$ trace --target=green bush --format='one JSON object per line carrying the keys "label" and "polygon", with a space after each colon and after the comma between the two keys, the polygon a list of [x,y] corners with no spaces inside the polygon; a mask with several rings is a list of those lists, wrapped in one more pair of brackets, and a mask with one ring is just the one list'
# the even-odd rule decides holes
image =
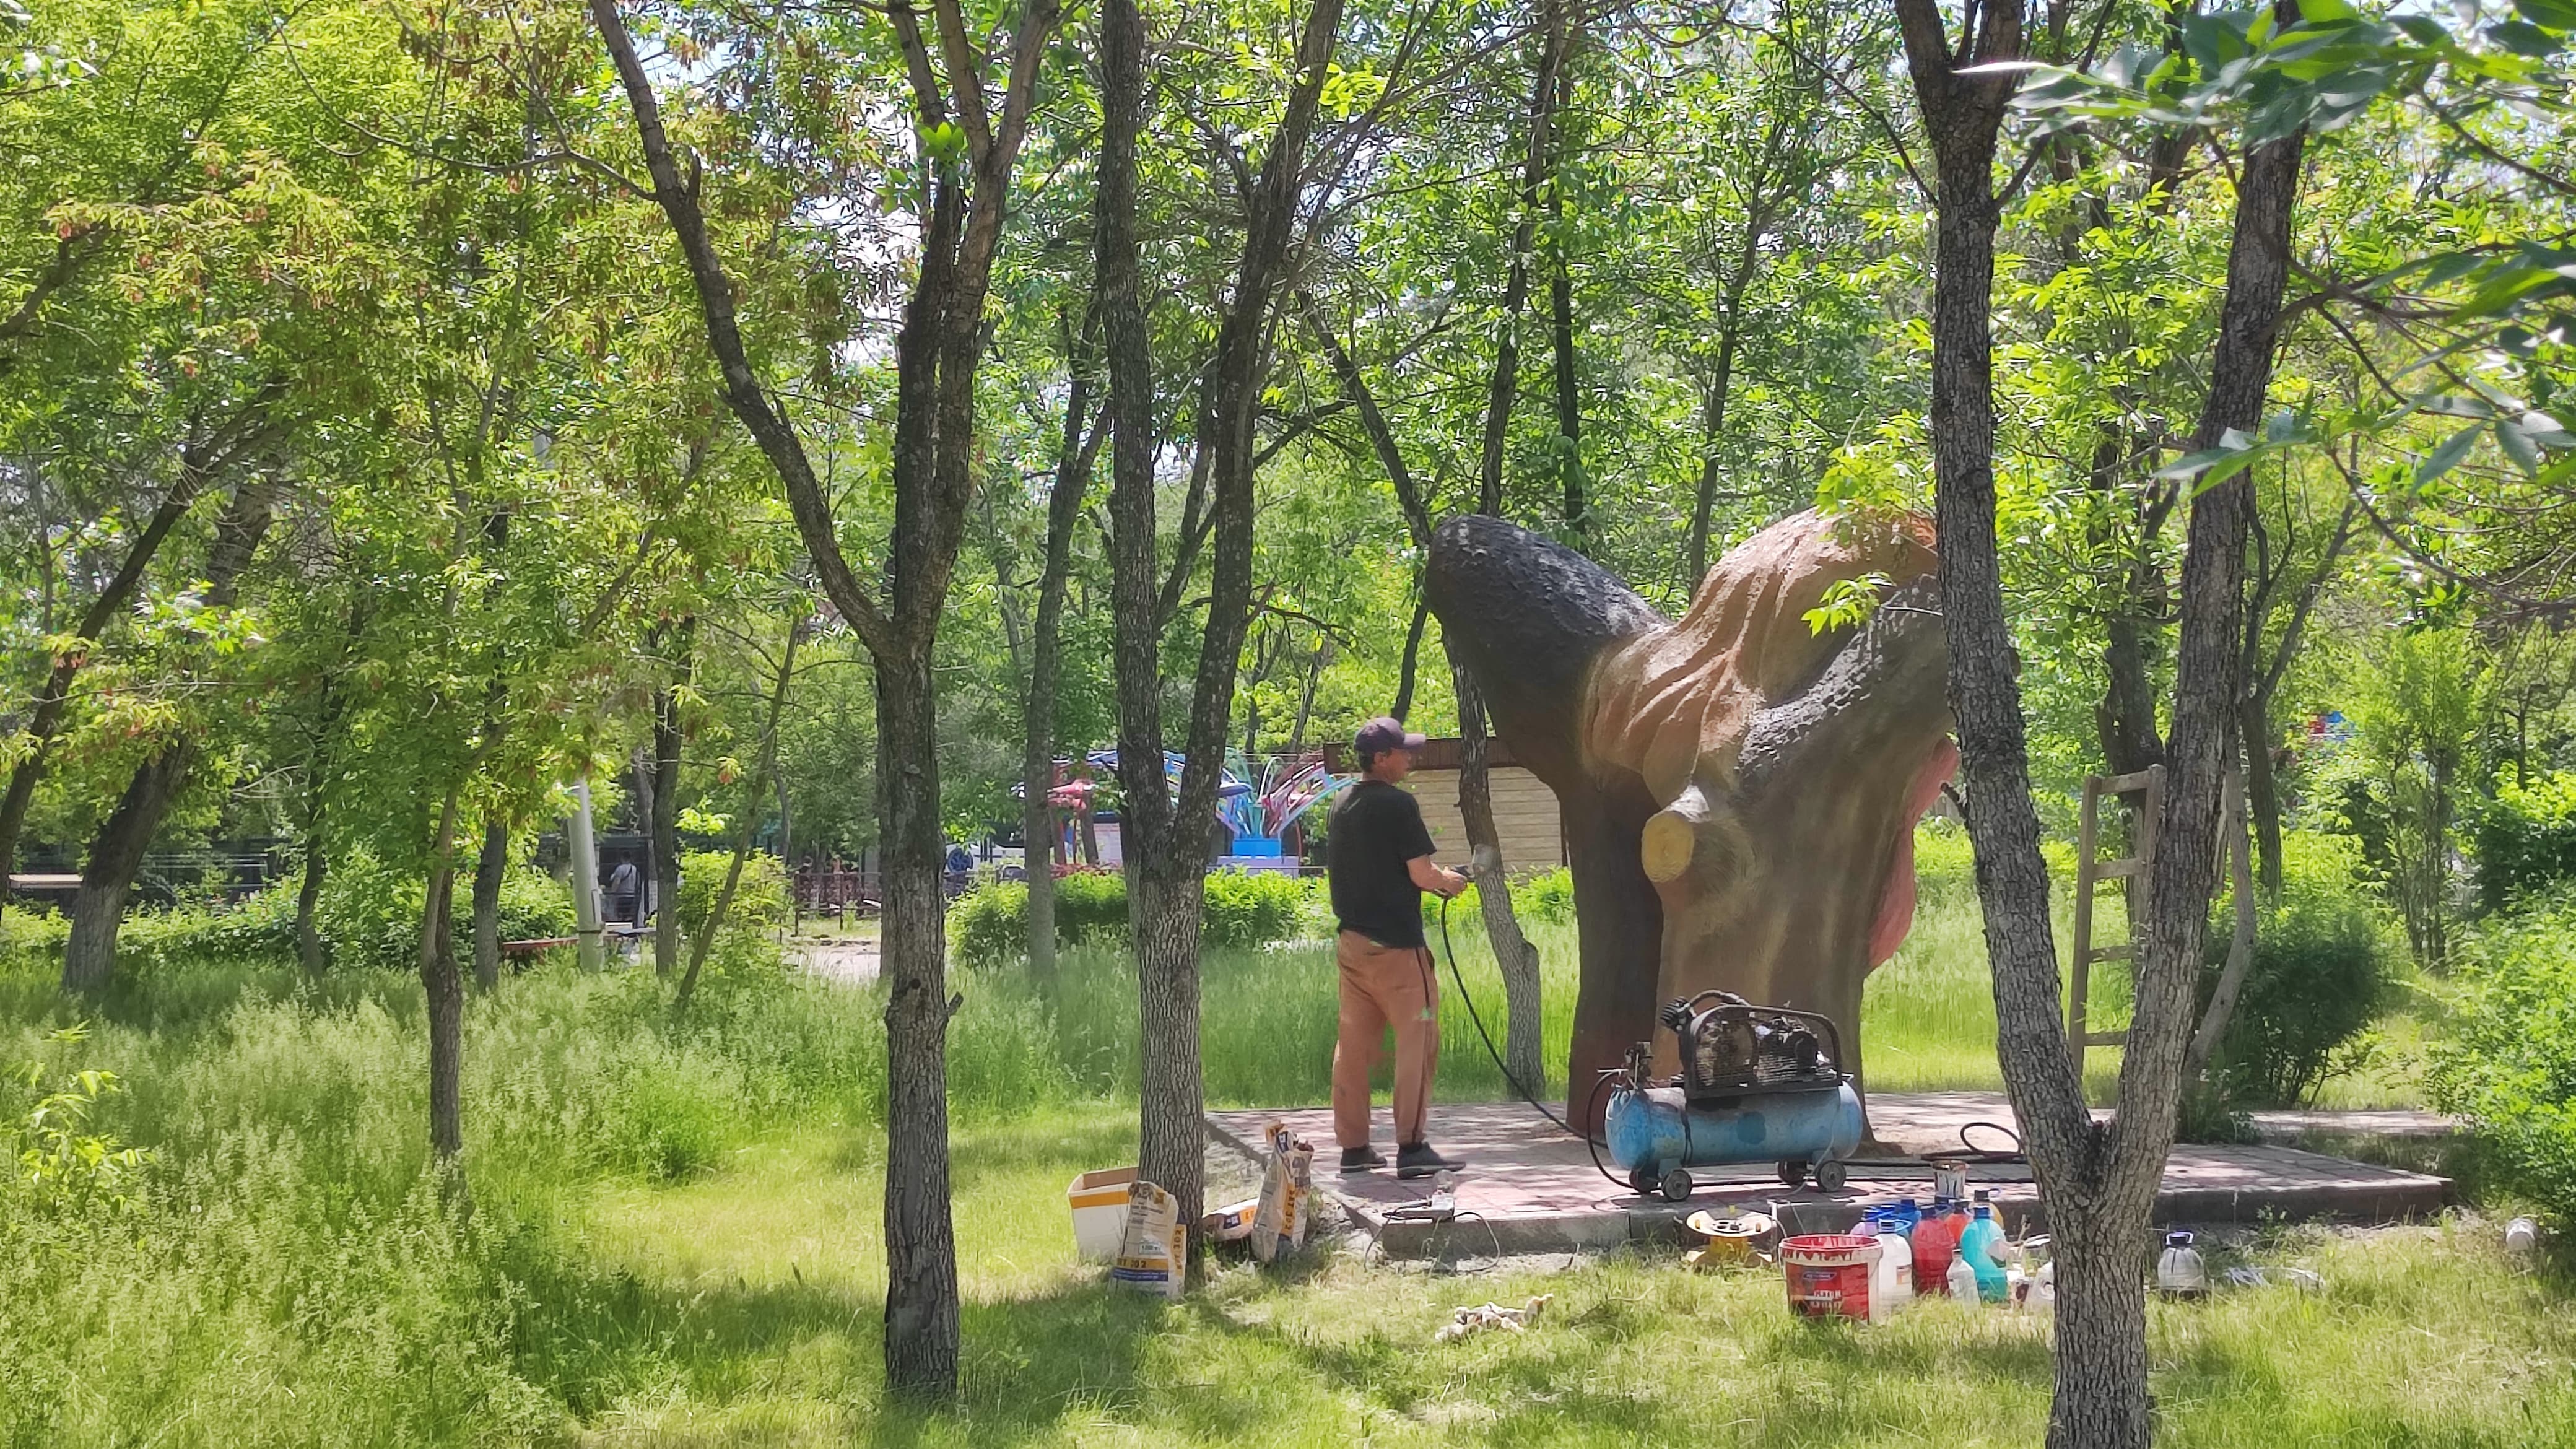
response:
{"label": "green bush", "polygon": [[[2260,1103],[2286,1104],[2304,1101],[2331,1075],[2356,1063],[2355,1043],[2386,1002],[2390,951],[2382,913],[2358,881],[2358,851],[2343,837],[2294,832],[2285,838],[2283,895],[2279,906],[2265,911],[2258,924],[2257,943],[2236,1007],[2213,1064],[2235,1095]],[[2232,930],[2232,911],[2222,911],[2211,933],[2200,991],[2204,1009],[2223,966]]]}
{"label": "green bush", "polygon": [[2434,1048],[2429,1078],[2435,1105],[2468,1118],[2505,1183],[2534,1195],[2563,1222],[2576,1221],[2576,889],[2564,889],[2529,900],[2527,910],[2491,922],[2467,944],[2458,978],[2461,991],[2450,1039]]}
{"label": "green bush", "polygon": [[[1208,947],[1261,946],[1320,934],[1321,884],[1274,872],[1218,871],[1206,877],[1202,918],[1202,943]],[[1026,943],[1027,889],[1023,882],[988,883],[960,898],[949,910],[948,931],[959,959],[979,965],[1023,958]],[[1129,923],[1124,877],[1116,872],[1073,872],[1055,881],[1057,938],[1062,946],[1120,943],[1128,939]]]}
{"label": "green bush", "polygon": [[1214,871],[1204,881],[1201,939],[1206,947],[1257,947],[1300,938],[1305,908],[1313,892],[1296,876],[1275,872]]}
{"label": "green bush", "polygon": [[2482,905],[2490,912],[2507,908],[2518,897],[2576,877],[2576,773],[2553,772],[2519,785],[2507,784],[2475,814],[2473,832],[2478,884]]}
{"label": "green bush", "polygon": [[[786,872],[776,857],[756,851],[746,857],[725,922],[725,933],[759,935],[788,925],[790,915]],[[706,923],[732,862],[732,852],[724,851],[683,852],[680,857],[679,919],[683,932],[693,939]]]}
{"label": "green bush", "polygon": [[1571,924],[1575,919],[1573,890],[1569,868],[1561,867],[1516,881],[1512,893],[1516,915],[1524,922],[1541,922],[1558,925]]}

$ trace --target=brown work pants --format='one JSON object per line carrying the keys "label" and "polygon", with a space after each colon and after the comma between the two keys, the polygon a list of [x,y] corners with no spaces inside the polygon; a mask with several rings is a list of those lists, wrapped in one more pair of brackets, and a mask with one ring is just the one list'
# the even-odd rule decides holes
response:
{"label": "brown work pants", "polygon": [[1392,1088],[1395,1133],[1398,1146],[1425,1143],[1428,1103],[1439,1050],[1438,999],[1427,952],[1420,948],[1385,946],[1355,931],[1341,931],[1335,940],[1339,982],[1339,1027],[1332,1072],[1334,1123],[1339,1146],[1345,1149],[1370,1146],[1370,1076],[1380,1056],[1383,1034],[1391,1024],[1397,1046]]}

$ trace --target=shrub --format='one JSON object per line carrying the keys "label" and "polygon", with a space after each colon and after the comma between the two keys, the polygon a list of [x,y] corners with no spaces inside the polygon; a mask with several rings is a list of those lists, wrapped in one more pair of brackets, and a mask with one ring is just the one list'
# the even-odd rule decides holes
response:
{"label": "shrub", "polygon": [[2434,1048],[2429,1078],[2435,1105],[2468,1118],[2506,1183],[2532,1194],[2563,1220],[2576,1216],[2576,890],[2565,889],[2531,900],[2524,913],[2490,922],[2469,944],[2460,976],[2461,993],[2450,1040]]}
{"label": "shrub", "polygon": [[1525,922],[1541,922],[1560,925],[1572,923],[1575,918],[1570,869],[1561,867],[1517,881],[1512,891],[1516,916]]}
{"label": "shrub", "polygon": [[[2278,907],[2265,911],[2258,926],[2256,947],[2233,1016],[2212,1063],[2236,1094],[2266,1103],[2295,1103],[2308,1097],[2326,1078],[2357,1063],[2353,1044],[2385,1004],[2389,950],[2381,914],[2357,879],[2358,854],[2347,839],[2295,831],[2285,838],[2283,895]],[[2233,914],[2223,910],[2210,937],[2200,996],[2204,1009],[2225,961]]]}
{"label": "shrub", "polygon": [[[790,920],[787,877],[777,857],[756,851],[747,856],[725,921],[724,932],[757,934],[784,927]],[[694,938],[706,922],[732,863],[732,851],[685,852],[680,856],[681,880],[678,900],[679,918],[684,933]]]}
{"label": "shrub", "polygon": [[1211,947],[1256,947],[1298,938],[1309,890],[1296,876],[1276,872],[1217,871],[1204,878],[1202,944]]}
{"label": "shrub", "polygon": [[2576,876],[2576,773],[2554,772],[2518,785],[2507,784],[2479,810],[2473,827],[2480,903],[2490,912],[2507,908],[2517,897]]}
{"label": "shrub", "polygon": [[[1321,885],[1281,873],[1220,871],[1206,877],[1202,913],[1202,942],[1207,947],[1262,946],[1301,938],[1318,931]],[[1027,888],[1022,882],[981,885],[950,906],[948,927],[953,947],[961,960],[980,965],[1020,959],[1026,954]],[[1056,880],[1056,922],[1059,945],[1114,944],[1128,940],[1129,922],[1124,875],[1106,871],[1077,871]]]}

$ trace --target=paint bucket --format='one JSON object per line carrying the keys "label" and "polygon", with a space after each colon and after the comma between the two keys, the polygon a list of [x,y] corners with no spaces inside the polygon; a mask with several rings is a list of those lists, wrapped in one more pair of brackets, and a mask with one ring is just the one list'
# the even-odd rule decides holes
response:
{"label": "paint bucket", "polygon": [[1819,1234],[1788,1237],[1782,1241],[1780,1252],[1785,1274],[1788,1304],[1793,1314],[1811,1317],[1842,1316],[1865,1320],[1869,1315],[1871,1275],[1883,1252],[1875,1237],[1851,1234]]}

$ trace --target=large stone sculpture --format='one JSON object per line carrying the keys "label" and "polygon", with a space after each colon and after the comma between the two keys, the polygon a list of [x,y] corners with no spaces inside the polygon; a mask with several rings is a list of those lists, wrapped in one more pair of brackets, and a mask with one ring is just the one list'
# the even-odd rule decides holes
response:
{"label": "large stone sculpture", "polygon": [[[1913,828],[1957,763],[1945,693],[1945,646],[1928,525],[1918,519],[1828,518],[1806,512],[1769,527],[1718,560],[1680,621],[1669,620],[1589,559],[1489,516],[1456,518],[1438,529],[1429,559],[1428,600],[1485,696],[1497,732],[1558,795],[1568,843],[1580,935],[1580,983],[1569,1068],[1569,1112],[1587,1110],[1597,1069],[1618,1065],[1631,1043],[1650,1039],[1659,1003],[1711,987],[1831,1016],[1843,1036],[1847,1070],[1860,1071],[1859,1012],[1863,980],[1902,941],[1914,911]],[[1817,632],[1806,619],[1838,581],[1881,576],[1880,605],[1863,623]],[[1670,1038],[1658,1043],[1659,1069],[1673,1069]]]}

